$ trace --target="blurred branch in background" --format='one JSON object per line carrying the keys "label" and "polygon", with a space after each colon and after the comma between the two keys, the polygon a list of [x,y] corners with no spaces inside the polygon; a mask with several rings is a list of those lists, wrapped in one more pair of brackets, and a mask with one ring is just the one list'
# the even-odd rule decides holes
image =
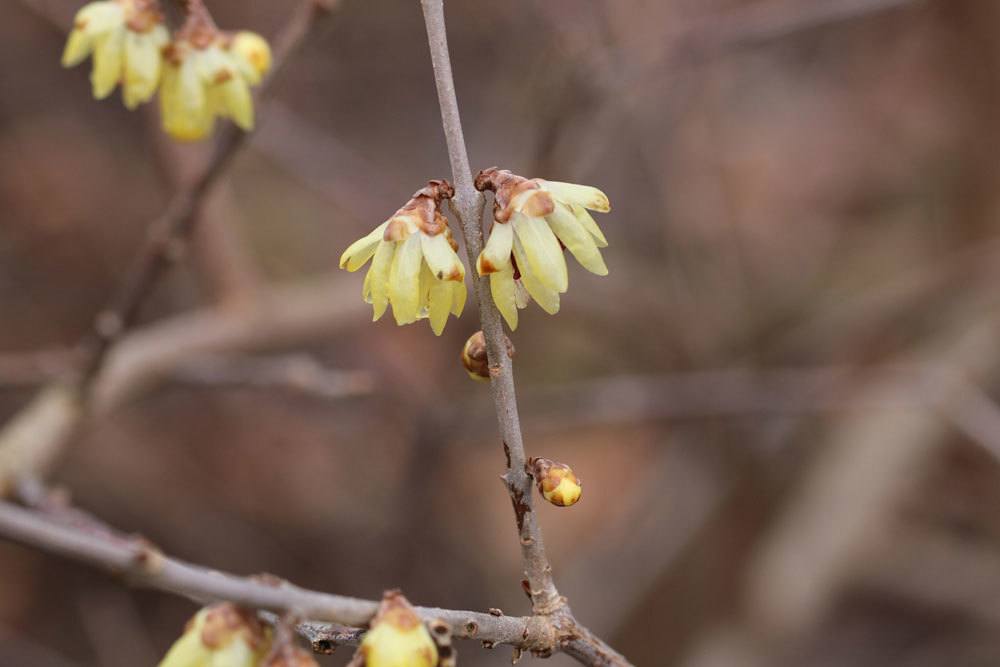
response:
{"label": "blurred branch in background", "polygon": [[[932,397],[927,409],[853,414],[831,436],[831,442],[813,462],[756,552],[747,575],[745,604],[734,625],[718,629],[696,647],[685,664],[697,667],[712,665],[764,665],[793,650],[828,611],[836,595],[855,574],[861,562],[885,549],[887,530],[903,502],[921,480],[941,446],[944,432],[954,425],[929,408],[936,406],[948,417],[954,406],[963,403],[968,391],[955,391],[970,381],[984,381],[996,374],[1000,361],[995,344],[999,330],[991,312],[968,314],[940,337],[940,341],[914,356],[955,370],[926,376],[921,389]],[[901,393],[899,383],[875,382],[864,391],[865,398],[876,403],[891,401]],[[994,435],[985,445],[994,456],[998,454]]]}

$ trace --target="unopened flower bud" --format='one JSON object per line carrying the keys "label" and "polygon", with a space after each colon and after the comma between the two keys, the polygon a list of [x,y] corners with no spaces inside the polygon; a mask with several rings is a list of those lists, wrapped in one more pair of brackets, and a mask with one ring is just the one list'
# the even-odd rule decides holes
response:
{"label": "unopened flower bud", "polygon": [[554,505],[564,507],[573,505],[580,499],[582,492],[582,483],[568,465],[543,458],[531,458],[528,463],[529,469],[537,484],[540,493],[547,501]]}
{"label": "unopened flower bud", "polygon": [[[485,337],[482,331],[478,331],[466,340],[461,356],[462,363],[470,378],[477,381],[489,381],[491,377],[489,367]],[[508,356],[513,358],[515,351],[512,342],[504,335],[504,340]]]}
{"label": "unopened flower bud", "polygon": [[371,624],[371,628],[363,637],[359,651],[366,667],[435,667],[438,663],[439,654],[436,645],[424,624],[412,606],[399,591],[387,591]]}
{"label": "unopened flower bud", "polygon": [[270,630],[262,625],[251,612],[229,603],[223,603],[202,609],[188,622],[184,634],[174,643],[158,667],[255,667],[269,651],[271,641]]}

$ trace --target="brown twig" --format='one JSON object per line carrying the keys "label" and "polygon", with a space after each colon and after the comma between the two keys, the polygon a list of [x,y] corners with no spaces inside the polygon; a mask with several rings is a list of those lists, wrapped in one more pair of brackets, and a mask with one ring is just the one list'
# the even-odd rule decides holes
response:
{"label": "brown twig", "polygon": [[[185,596],[201,604],[225,601],[281,614],[290,613],[318,621],[327,621],[348,626],[365,626],[376,611],[378,602],[307,590],[271,576],[248,578],[208,569],[169,557],[141,538],[88,529],[87,524],[76,525],[35,510],[24,509],[7,502],[0,502],[0,533],[15,541],[120,574],[134,585]],[[528,646],[540,639],[535,635],[539,630],[530,618],[492,615],[488,613],[421,607],[415,607],[424,620],[440,619],[451,625],[455,637],[480,640],[521,647]],[[320,633],[321,628],[314,625],[313,629]]]}
{"label": "brown twig", "polygon": [[[586,665],[629,665],[628,661],[576,622],[564,598],[560,596],[554,583],[544,546],[541,529],[533,509],[532,480],[526,469],[526,458],[519,420],[511,360],[506,351],[506,339],[498,310],[492,300],[486,282],[473,275],[490,368],[492,393],[507,462],[507,469],[503,477],[513,504],[520,540],[528,594],[531,598],[535,618],[549,623],[550,635],[546,643],[527,647],[542,656],[560,649]],[[444,131],[455,188],[453,207],[461,223],[470,265],[474,267],[483,244],[482,226],[483,196],[475,190],[461,123],[447,41],[443,0],[421,0]]]}

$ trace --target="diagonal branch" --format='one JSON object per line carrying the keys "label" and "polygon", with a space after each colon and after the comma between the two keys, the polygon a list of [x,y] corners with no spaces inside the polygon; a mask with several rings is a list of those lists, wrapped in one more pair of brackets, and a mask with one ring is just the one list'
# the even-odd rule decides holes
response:
{"label": "diagonal branch", "polygon": [[[541,528],[533,509],[532,480],[525,467],[527,462],[520,426],[511,359],[507,354],[504,334],[499,312],[489,293],[487,284],[473,272],[472,278],[478,300],[482,329],[486,340],[491,379],[491,388],[507,461],[507,469],[503,477],[513,504],[519,534],[527,587],[536,618],[549,619],[555,642],[530,648],[541,656],[559,648],[586,665],[629,665],[628,661],[576,622],[568,605],[555,586],[544,546]],[[461,223],[470,265],[474,267],[483,244],[482,222],[483,198],[475,189],[462,129],[447,41],[443,0],[421,0],[444,131],[456,191],[454,207]]]}

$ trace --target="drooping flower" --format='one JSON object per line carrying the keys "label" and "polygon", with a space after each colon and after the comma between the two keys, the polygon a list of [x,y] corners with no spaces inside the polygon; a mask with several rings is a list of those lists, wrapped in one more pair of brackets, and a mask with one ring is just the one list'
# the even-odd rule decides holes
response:
{"label": "drooping flower", "polygon": [[519,308],[526,308],[530,295],[547,313],[556,314],[560,306],[559,295],[568,289],[568,274],[563,249],[568,249],[582,266],[596,275],[607,275],[608,271],[598,248],[606,247],[608,242],[587,209],[608,213],[610,206],[607,196],[597,188],[536,178],[527,179],[506,170],[491,168],[478,173],[475,184],[480,191],[489,190],[495,192],[494,221],[488,240],[476,263],[479,275],[490,276],[491,291],[495,302],[511,329],[517,329]]}
{"label": "drooping flower", "polygon": [[270,50],[264,38],[250,32],[226,33],[218,30],[208,13],[200,9],[191,13],[187,21],[166,50],[160,96],[162,121],[165,131],[176,139],[190,141],[202,139],[211,134],[216,117],[228,118],[245,131],[252,129],[254,124],[254,111],[250,87],[259,83],[271,64]]}
{"label": "drooping flower", "polygon": [[402,325],[427,317],[436,336],[442,334],[449,312],[456,317],[460,316],[466,300],[465,269],[456,252],[457,245],[452,236],[446,219],[440,211],[441,200],[453,197],[455,191],[446,180],[434,180],[416,192],[406,204],[369,234],[350,245],[340,258],[340,267],[352,272],[358,270],[371,259],[371,265],[363,283],[363,299],[373,305],[373,320],[378,320],[390,304],[397,324]]}
{"label": "drooping flower", "polygon": [[387,591],[384,595],[377,612],[371,623],[371,628],[364,636],[358,651],[366,667],[435,667],[438,663],[439,656],[437,647],[426,627],[411,605],[399,591]]}
{"label": "drooping flower", "polygon": [[169,41],[169,34],[156,0],[101,0],[87,4],[78,11],[62,57],[63,67],[75,66],[93,54],[93,68],[91,74],[92,91],[95,98],[104,100],[121,82],[123,100],[126,107],[132,109],[151,98],[159,85],[162,66],[162,49]]}
{"label": "drooping flower", "polygon": [[255,667],[269,653],[271,641],[270,629],[263,626],[252,613],[228,602],[201,609],[188,623],[183,634],[174,644],[160,663],[158,667]]}

